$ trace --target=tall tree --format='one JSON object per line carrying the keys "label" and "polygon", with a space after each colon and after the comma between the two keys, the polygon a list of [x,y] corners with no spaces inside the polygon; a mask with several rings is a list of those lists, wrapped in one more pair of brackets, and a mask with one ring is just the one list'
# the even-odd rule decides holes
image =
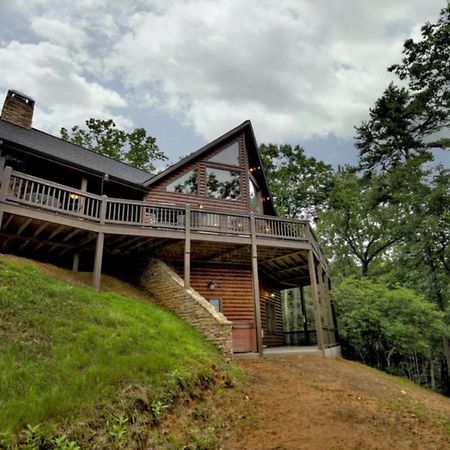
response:
{"label": "tall tree", "polygon": [[155,169],[153,162],[155,160],[163,160],[167,159],[163,152],[158,148],[155,138],[147,135],[146,131],[142,128],[138,128],[128,133],[118,128],[112,119],[104,120],[92,118],[86,121],[86,128],[75,126],[69,131],[65,128],[61,128],[60,133],[63,139],[114,159],[125,162],[135,167],[150,171]]}
{"label": "tall tree", "polygon": [[333,185],[334,173],[331,166],[312,157],[308,157],[300,146],[261,144],[259,148],[262,157],[265,170],[268,177],[277,210],[282,216],[293,218],[312,219],[317,212],[326,208],[328,195]]}
{"label": "tall tree", "polygon": [[354,262],[359,269],[361,275],[368,276],[370,267],[388,251],[392,245],[402,238],[401,230],[403,217],[399,212],[398,207],[392,205],[387,201],[388,195],[383,184],[385,178],[380,176],[369,179],[360,178],[353,169],[348,168],[339,171],[335,179],[335,185],[329,197],[329,207],[320,217],[318,228],[321,238],[325,243],[334,262],[339,264],[342,269],[349,266],[351,273]]}
{"label": "tall tree", "polygon": [[390,170],[414,157],[419,157],[427,160],[432,159],[432,148],[450,148],[450,140],[446,136],[450,122],[450,4],[441,11],[439,20],[435,24],[427,23],[421,28],[421,40],[416,42],[412,39],[407,40],[404,45],[402,62],[388,68],[408,86],[400,88],[391,84],[370,111],[370,119],[357,128],[356,146],[360,149],[361,165],[367,171],[377,167],[383,170]]}

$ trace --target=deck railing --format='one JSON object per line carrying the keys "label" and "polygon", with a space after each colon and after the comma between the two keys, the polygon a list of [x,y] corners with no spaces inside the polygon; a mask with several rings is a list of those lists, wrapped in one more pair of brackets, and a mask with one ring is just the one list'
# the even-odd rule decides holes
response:
{"label": "deck railing", "polygon": [[[93,194],[16,171],[6,166],[3,173],[1,192],[3,196],[0,200],[20,204],[53,212],[59,214],[64,214],[99,223],[166,229],[185,231],[185,214],[190,213],[190,226],[192,231],[203,233],[226,234],[245,236],[251,236],[251,215],[244,213],[226,213],[186,207],[162,206],[151,205],[147,202],[113,198]],[[317,254],[322,256],[320,248],[308,223],[304,221],[286,219],[270,216],[255,216],[255,232],[257,237],[272,239],[301,240],[312,244]]]}

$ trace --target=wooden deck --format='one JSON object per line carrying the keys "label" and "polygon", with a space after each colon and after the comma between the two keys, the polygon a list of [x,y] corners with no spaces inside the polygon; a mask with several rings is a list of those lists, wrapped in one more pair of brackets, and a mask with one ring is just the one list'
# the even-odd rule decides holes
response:
{"label": "wooden deck", "polygon": [[[46,221],[98,233],[135,236],[145,236],[155,238],[184,239],[187,233],[192,240],[205,241],[217,241],[219,235],[221,242],[241,244],[251,244],[253,236],[258,246],[287,247],[294,249],[311,249],[328,273],[328,263],[308,222],[281,218],[272,216],[261,216],[250,214],[225,213],[195,208],[152,205],[147,202],[113,198],[97,195],[12,170],[7,166],[2,176],[2,183],[0,194],[1,212],[25,216],[31,219]],[[254,230],[252,237],[252,222]]]}
{"label": "wooden deck", "polygon": [[331,279],[327,261],[308,222],[250,213],[222,212],[191,206],[155,205],[148,202],[105,197],[16,171],[7,166],[0,173],[0,251],[8,251],[8,244],[13,243],[14,251],[21,254],[28,249],[32,255],[43,250],[47,256],[73,255],[73,270],[78,268],[80,251],[89,248],[93,257],[93,286],[99,290],[104,249],[111,255],[125,253],[132,256],[139,250],[151,254],[158,248],[171,242],[179,246],[178,252],[183,262],[185,288],[190,287],[192,243],[196,250],[225,245],[227,254],[236,256],[244,255],[252,271],[252,287],[259,355],[263,352],[261,322],[259,272],[271,276],[279,283],[293,281],[289,286],[310,285],[315,317],[318,344],[321,349],[335,345],[337,336],[334,314],[329,293]]}

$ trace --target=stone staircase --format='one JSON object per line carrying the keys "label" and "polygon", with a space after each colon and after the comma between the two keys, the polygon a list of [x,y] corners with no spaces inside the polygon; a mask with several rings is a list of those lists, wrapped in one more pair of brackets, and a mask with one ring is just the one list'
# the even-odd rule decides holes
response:
{"label": "stone staircase", "polygon": [[232,343],[232,323],[226,319],[223,314],[215,310],[206,299],[193,289],[185,289],[183,280],[166,264],[162,261],[155,258],[152,258],[142,276],[140,282],[141,286],[148,292],[149,292],[157,304],[175,313],[180,317],[205,336],[207,340],[215,344],[226,359],[231,359],[233,354]]}

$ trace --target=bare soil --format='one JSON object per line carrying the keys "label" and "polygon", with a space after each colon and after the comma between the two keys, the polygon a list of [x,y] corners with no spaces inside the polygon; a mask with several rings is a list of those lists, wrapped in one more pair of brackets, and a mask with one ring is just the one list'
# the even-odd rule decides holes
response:
{"label": "bare soil", "polygon": [[223,449],[340,449],[344,450],[355,449],[450,449],[450,399],[417,386],[401,378],[390,376],[360,364],[343,360],[333,360],[307,355],[300,355],[276,359],[244,360],[238,361],[238,366],[248,375],[248,386],[240,402],[242,427],[235,427]]}

